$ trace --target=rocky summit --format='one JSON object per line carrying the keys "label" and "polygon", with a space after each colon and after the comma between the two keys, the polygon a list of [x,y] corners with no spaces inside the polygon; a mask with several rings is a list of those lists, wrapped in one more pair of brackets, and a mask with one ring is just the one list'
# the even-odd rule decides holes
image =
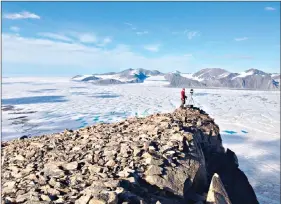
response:
{"label": "rocky summit", "polygon": [[47,203],[102,204],[155,203],[159,204],[200,203],[235,203],[244,204],[258,203],[256,196],[244,173],[239,169],[238,159],[233,151],[223,149],[219,128],[212,119],[202,110],[195,108],[178,108],[173,113],[157,114],[144,118],[130,118],[124,121],[112,124],[100,124],[76,130],[66,130],[60,133],[10,141],[2,145],[2,203]]}

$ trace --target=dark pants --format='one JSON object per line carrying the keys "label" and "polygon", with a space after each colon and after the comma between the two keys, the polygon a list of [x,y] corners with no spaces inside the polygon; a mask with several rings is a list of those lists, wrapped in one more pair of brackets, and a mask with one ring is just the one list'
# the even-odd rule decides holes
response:
{"label": "dark pants", "polygon": [[184,107],[185,103],[185,99],[181,99],[182,103],[181,102],[181,107]]}

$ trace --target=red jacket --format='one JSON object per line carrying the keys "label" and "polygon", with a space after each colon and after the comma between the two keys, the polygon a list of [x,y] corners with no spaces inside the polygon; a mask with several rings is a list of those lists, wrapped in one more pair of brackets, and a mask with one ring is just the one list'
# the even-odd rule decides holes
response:
{"label": "red jacket", "polygon": [[185,93],[185,91],[183,89],[181,92],[181,98],[182,100],[186,98]]}

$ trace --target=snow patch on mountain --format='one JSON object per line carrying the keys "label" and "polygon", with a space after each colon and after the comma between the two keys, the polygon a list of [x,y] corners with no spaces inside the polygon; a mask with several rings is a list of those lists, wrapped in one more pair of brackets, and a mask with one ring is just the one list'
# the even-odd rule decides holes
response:
{"label": "snow patch on mountain", "polygon": [[105,74],[85,75],[78,75],[72,78],[73,81],[83,81],[92,82],[96,84],[103,84],[101,85],[110,84],[114,84],[135,83],[141,83],[145,81],[148,78],[152,76],[159,76],[164,75],[162,73],[156,70],[148,70],[140,68],[138,69],[134,69],[130,68],[125,70],[118,73],[110,72],[112,73]]}
{"label": "snow patch on mountain", "polygon": [[257,75],[263,76],[263,77],[268,75],[270,75],[262,71],[255,69],[250,69],[244,72],[239,73],[239,75],[236,75],[238,76],[232,78],[232,80],[236,78],[244,78],[248,76]]}
{"label": "snow patch on mountain", "polygon": [[255,74],[252,72],[243,72],[239,73],[239,75],[235,77],[232,78],[232,80],[236,78],[242,78]]}
{"label": "snow patch on mountain", "polygon": [[200,81],[207,80],[214,80],[228,76],[231,73],[223,69],[219,68],[205,68],[207,69],[203,69],[193,74],[192,76],[196,79],[197,78],[202,80]]}
{"label": "snow patch on mountain", "polygon": [[193,76],[195,74],[189,73],[185,74],[181,74],[181,76],[189,79],[196,80],[200,82],[204,80],[204,79],[199,77]]}

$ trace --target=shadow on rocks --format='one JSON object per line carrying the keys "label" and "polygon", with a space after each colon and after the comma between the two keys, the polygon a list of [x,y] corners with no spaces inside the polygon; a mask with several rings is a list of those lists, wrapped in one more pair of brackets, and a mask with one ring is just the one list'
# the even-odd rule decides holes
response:
{"label": "shadow on rocks", "polygon": [[206,192],[208,191],[208,187],[206,175],[206,171],[204,166],[200,165],[199,169],[198,169],[194,178],[192,182],[190,178],[188,178],[186,179],[184,185],[183,193],[184,197],[182,204],[187,204],[204,203],[204,202],[206,199]]}
{"label": "shadow on rocks", "polygon": [[122,203],[124,202],[132,204],[141,204],[145,203],[145,204],[161,202],[159,203],[164,204],[183,204],[183,199],[177,196],[170,192],[166,189],[161,189],[158,187],[154,185],[152,185],[148,183],[143,179],[139,177],[138,177],[136,182],[134,183],[131,182],[127,180],[122,180],[120,181],[120,185],[124,190],[125,191],[118,195],[118,203]]}
{"label": "shadow on rocks", "polygon": [[207,166],[208,172],[210,176],[209,179],[211,179],[215,172],[219,175],[227,193],[232,204],[257,204],[259,203],[256,196],[254,191],[247,178],[243,171],[242,171],[237,167],[239,166],[237,157],[236,157],[235,153],[228,149],[227,149],[226,153],[214,153],[210,155],[207,161]]}

